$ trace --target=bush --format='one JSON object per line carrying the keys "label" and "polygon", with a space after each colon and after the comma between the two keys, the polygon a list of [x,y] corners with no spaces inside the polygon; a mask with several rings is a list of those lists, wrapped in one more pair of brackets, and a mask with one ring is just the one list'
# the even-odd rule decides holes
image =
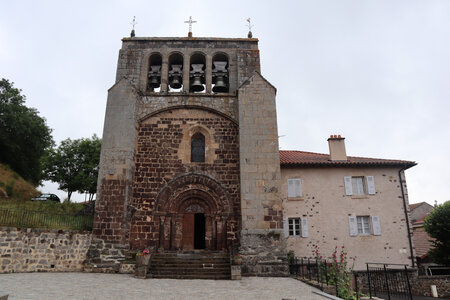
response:
{"label": "bush", "polygon": [[432,243],[433,243],[433,247],[428,253],[434,262],[446,265],[450,265],[450,201],[448,201],[443,204],[437,206],[430,214],[425,220],[424,226],[429,236],[435,239]]}

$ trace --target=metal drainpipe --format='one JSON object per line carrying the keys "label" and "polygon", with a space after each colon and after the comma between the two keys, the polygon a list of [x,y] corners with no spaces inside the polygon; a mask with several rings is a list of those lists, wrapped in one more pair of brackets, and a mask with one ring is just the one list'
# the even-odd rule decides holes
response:
{"label": "metal drainpipe", "polygon": [[410,251],[412,265],[413,269],[415,267],[415,263],[413,254],[413,250],[412,241],[409,223],[409,219],[408,214],[406,201],[404,192],[402,176],[401,177],[401,172],[405,170],[405,166],[404,168],[400,169],[398,173],[399,174],[399,178],[402,196],[404,209],[407,227],[409,243]]}

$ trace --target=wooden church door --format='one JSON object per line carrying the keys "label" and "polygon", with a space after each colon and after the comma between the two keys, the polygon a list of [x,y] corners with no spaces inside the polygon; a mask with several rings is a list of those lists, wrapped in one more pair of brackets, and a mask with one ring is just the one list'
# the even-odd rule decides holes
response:
{"label": "wooden church door", "polygon": [[182,234],[182,249],[185,250],[193,250],[194,248],[194,222],[195,214],[193,213],[185,213],[183,217]]}

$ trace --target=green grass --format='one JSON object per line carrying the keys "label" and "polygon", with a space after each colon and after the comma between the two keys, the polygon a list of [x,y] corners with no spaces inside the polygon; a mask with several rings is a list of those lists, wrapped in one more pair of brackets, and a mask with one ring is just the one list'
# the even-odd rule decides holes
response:
{"label": "green grass", "polygon": [[22,201],[11,199],[6,200],[0,200],[0,226],[27,228],[36,228],[62,230],[92,230],[93,216],[79,213],[83,209],[83,205],[78,203],[71,203],[67,201],[61,203],[46,201]]}

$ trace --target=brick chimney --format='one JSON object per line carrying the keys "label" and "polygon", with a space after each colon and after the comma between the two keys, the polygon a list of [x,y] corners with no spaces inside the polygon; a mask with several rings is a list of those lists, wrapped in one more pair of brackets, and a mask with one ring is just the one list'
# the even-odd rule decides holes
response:
{"label": "brick chimney", "polygon": [[347,157],[346,152],[344,138],[339,135],[331,135],[328,139],[329,146],[330,156],[331,161],[347,161]]}

